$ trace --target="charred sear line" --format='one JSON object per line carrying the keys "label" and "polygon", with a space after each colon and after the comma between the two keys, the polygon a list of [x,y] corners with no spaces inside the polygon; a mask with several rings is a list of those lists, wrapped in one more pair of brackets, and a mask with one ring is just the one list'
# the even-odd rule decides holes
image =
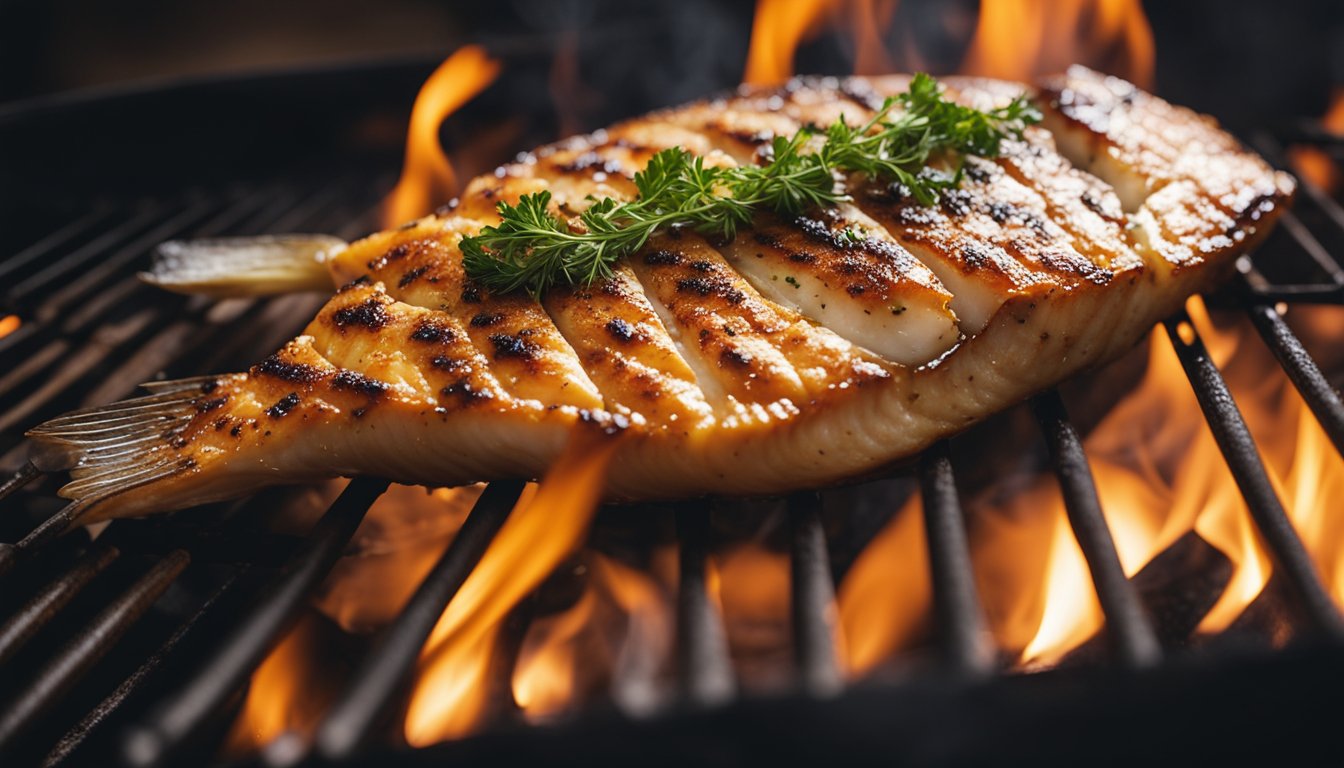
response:
{"label": "charred sear line", "polygon": [[436,369],[447,372],[453,372],[461,369],[469,364],[469,360],[458,358],[453,358],[442,355],[437,355],[430,359],[431,366]]}
{"label": "charred sear line", "polygon": [[635,338],[635,329],[627,322],[618,318],[614,318],[604,326],[608,333],[619,341],[624,342],[629,342]]}
{"label": "charred sear line", "polygon": [[644,258],[644,262],[649,265],[656,266],[668,266],[680,264],[683,260],[682,255],[672,251],[659,249],[651,251],[645,254]]}
{"label": "charred sear line", "polygon": [[682,293],[692,293],[701,297],[717,296],[731,304],[739,304],[745,300],[745,294],[736,288],[726,279],[720,276],[713,276],[709,277],[691,277],[680,279],[677,283],[677,292]]}
{"label": "charred sear line", "polygon": [[536,359],[540,351],[540,346],[524,337],[531,334],[525,329],[515,334],[491,334],[488,338],[494,349],[496,358],[514,358],[526,360]]}
{"label": "charred sear line", "polygon": [[367,263],[367,267],[371,270],[376,271],[385,267],[390,263],[403,259],[413,251],[419,249],[421,245],[421,241],[411,241],[397,244],[390,249],[377,259],[372,260]]}
{"label": "charred sear line", "polygon": [[374,296],[356,305],[342,308],[335,311],[332,316],[333,321],[338,328],[344,329],[354,326],[377,330],[387,325],[390,320],[384,303]]}
{"label": "charred sear line", "polygon": [[445,343],[453,341],[455,336],[451,329],[430,321],[426,321],[419,324],[410,336],[411,340],[429,343]]}
{"label": "charred sear line", "polygon": [[439,393],[446,398],[456,399],[467,404],[491,399],[495,396],[489,389],[476,389],[468,379],[462,379],[452,384],[442,388]]}
{"label": "charred sear line", "polygon": [[297,392],[291,392],[283,397],[273,405],[267,409],[266,414],[273,418],[282,418],[300,403],[300,397]]}
{"label": "charred sear line", "polygon": [[391,386],[385,382],[370,378],[354,371],[342,370],[333,378],[332,385],[334,389],[358,392],[370,397],[377,397],[383,395]]}
{"label": "charred sear line", "polygon": [[326,373],[320,369],[310,365],[286,362],[277,352],[252,368],[253,375],[263,375],[294,383],[313,384],[325,378]]}
{"label": "charred sear line", "polygon": [[406,272],[398,281],[398,288],[404,288],[410,285],[422,276],[429,270],[429,265],[417,267]]}
{"label": "charred sear line", "polygon": [[720,360],[722,363],[738,367],[748,367],[755,361],[753,356],[738,349],[729,347],[724,349],[720,354]]}
{"label": "charred sear line", "polygon": [[361,275],[340,287],[336,293],[343,294],[358,287],[369,285],[372,281],[368,275]]}
{"label": "charred sear line", "polygon": [[228,395],[203,401],[196,403],[196,412],[204,414],[218,409],[224,405],[228,399]]}
{"label": "charred sear line", "polygon": [[471,318],[470,323],[471,327],[478,328],[490,327],[495,325],[504,319],[504,315],[500,313],[479,313]]}
{"label": "charred sear line", "polygon": [[620,163],[613,160],[607,160],[595,151],[589,151],[581,154],[567,163],[557,164],[554,168],[561,173],[574,173],[593,170],[612,175],[624,175],[624,170]]}

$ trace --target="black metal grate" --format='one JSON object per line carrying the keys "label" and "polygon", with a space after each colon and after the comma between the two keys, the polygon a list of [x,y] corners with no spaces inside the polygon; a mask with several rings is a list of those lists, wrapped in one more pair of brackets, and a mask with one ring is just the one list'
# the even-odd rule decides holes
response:
{"label": "black metal grate", "polygon": [[[0,753],[57,764],[89,760],[89,744],[113,745],[128,765],[172,765],[201,744],[332,566],[387,482],[358,478],[300,542],[254,535],[249,523],[276,502],[268,496],[156,520],[116,522],[97,540],[57,536],[66,521],[59,509],[25,503],[28,524],[0,548],[0,668],[6,681],[0,706]],[[134,271],[153,244],[174,237],[269,231],[329,231],[348,238],[374,227],[372,204],[388,181],[337,177],[302,188],[241,189],[224,195],[94,210],[0,264],[0,278],[24,324],[0,341],[0,352],[11,364],[0,378],[0,450],[8,467],[23,462],[22,428],[65,410],[128,395],[139,382],[164,370],[170,377],[196,373],[280,344],[323,298],[316,296],[218,302],[163,296],[135,281]],[[263,759],[273,764],[350,760],[386,746],[380,737],[429,632],[503,523],[522,485],[495,482],[376,647],[365,656],[310,741],[290,736],[270,746]],[[1168,662],[1133,582],[1126,578],[1101,509],[1084,448],[1058,394],[1052,390],[1031,401],[1104,614],[1110,658],[1125,676],[1107,688],[1121,704],[1134,685],[1210,684],[1208,674]],[[962,506],[946,443],[927,450],[919,463],[941,671],[881,692],[896,713],[926,704],[932,713],[952,707],[956,693],[993,680],[996,667],[972,571]],[[1167,332],[1303,627],[1326,643],[1337,670],[1344,625],[1285,512],[1235,402],[1187,315],[1167,320]],[[706,588],[706,570],[712,534],[708,509],[688,504],[675,510],[681,572],[676,605],[678,708],[642,731],[670,740],[687,721],[706,733],[699,711],[739,712],[744,744],[766,718],[792,722],[780,703],[753,703],[766,714],[742,715],[721,617]],[[788,500],[796,697],[831,710],[807,709],[861,751],[887,745],[883,739],[853,734],[834,718],[874,699],[871,689],[844,689],[830,626],[834,587],[817,494],[800,494]],[[1271,243],[1277,261],[1305,262],[1324,279],[1276,284],[1247,264],[1233,293],[1337,447],[1344,447],[1344,404],[1276,310],[1276,301],[1344,302],[1344,271],[1299,215],[1289,211]],[[563,729],[542,730],[536,741],[503,742],[492,733],[404,760],[481,755],[491,750],[543,756]],[[598,750],[588,740],[605,719],[582,720],[568,732],[580,749],[556,761],[620,762],[620,745]],[[202,565],[205,583],[191,603],[153,612],[190,565]],[[1344,234],[1344,210],[1330,197],[1306,187],[1300,209]],[[44,479],[27,463],[0,487],[0,497],[28,502],[50,494],[15,492]],[[71,709],[65,697],[78,683],[102,676],[104,695]],[[64,637],[68,641],[36,668],[23,667],[37,638]],[[162,630],[121,654],[118,641],[151,618]],[[89,620],[70,625],[70,609],[94,593],[104,602]],[[1046,678],[1034,695],[1049,702],[1058,678]],[[895,753],[938,759],[907,744]],[[1270,674],[1249,663],[1247,681]],[[675,755],[697,748],[694,739],[674,747]],[[1261,150],[1275,156],[1279,147],[1262,137]]]}

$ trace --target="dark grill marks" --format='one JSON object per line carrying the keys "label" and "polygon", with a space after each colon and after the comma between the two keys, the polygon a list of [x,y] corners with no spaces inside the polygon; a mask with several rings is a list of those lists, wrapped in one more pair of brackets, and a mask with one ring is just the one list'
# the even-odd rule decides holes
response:
{"label": "dark grill marks", "polygon": [[623,320],[616,318],[609,321],[605,326],[606,329],[613,337],[622,342],[630,342],[634,337],[634,329],[630,324]]}
{"label": "dark grill marks", "polygon": [[398,288],[405,288],[429,271],[429,265],[417,267],[408,271],[398,280]]}
{"label": "dark grill marks", "polygon": [[540,350],[537,344],[525,338],[529,334],[526,329],[515,334],[491,334],[488,338],[494,349],[496,358],[516,358],[524,360],[531,360],[536,358]]}
{"label": "dark grill marks", "polygon": [[471,318],[470,323],[471,327],[478,328],[490,327],[499,323],[505,317],[500,313],[479,313]]}
{"label": "dark grill marks", "polygon": [[286,362],[278,353],[267,358],[252,369],[253,375],[263,375],[294,383],[311,384],[318,382],[326,376],[325,372],[311,365]]}
{"label": "dark grill marks", "polygon": [[390,320],[383,302],[376,297],[371,297],[356,305],[342,308],[335,311],[332,316],[333,321],[338,328],[345,329],[352,326],[356,326],[376,330],[383,328]]}
{"label": "dark grill marks", "polygon": [[452,358],[442,355],[435,355],[430,361],[430,365],[436,369],[448,372],[453,372],[459,370],[468,364],[468,361],[460,358]]}
{"label": "dark grill marks", "polygon": [[281,418],[288,414],[292,409],[298,405],[300,401],[300,397],[297,392],[291,392],[283,397],[273,405],[267,409],[266,414],[273,418]]}
{"label": "dark grill marks", "polygon": [[224,405],[228,399],[228,395],[196,403],[196,411],[203,414],[216,410]]}
{"label": "dark grill marks", "polygon": [[333,388],[340,390],[354,391],[370,397],[379,397],[389,389],[388,383],[367,377],[355,371],[343,370],[335,376],[332,382]]}
{"label": "dark grill marks", "polygon": [[387,266],[389,263],[403,259],[413,251],[419,250],[424,246],[433,244],[432,241],[421,241],[417,240],[400,243],[394,246],[381,256],[367,263],[367,267],[372,271],[377,271]]}
{"label": "dark grill marks", "polygon": [[337,293],[342,294],[361,286],[368,285],[372,282],[368,275],[362,275],[350,281],[349,281],[338,289]]}
{"label": "dark grill marks", "polygon": [[739,304],[745,300],[745,295],[739,290],[731,285],[729,281],[721,276],[712,276],[710,277],[699,277],[683,278],[677,282],[677,290],[681,293],[692,293],[702,297],[717,296],[731,304]]}
{"label": "dark grill marks", "polygon": [[418,325],[410,336],[412,340],[429,343],[446,343],[454,340],[455,334],[448,328],[430,321],[425,321]]}
{"label": "dark grill marks", "polygon": [[661,249],[657,250],[653,250],[645,254],[644,261],[647,265],[662,266],[676,265],[682,262],[682,256],[676,252]]}
{"label": "dark grill marks", "polygon": [[466,404],[492,399],[494,395],[489,389],[475,389],[468,379],[462,379],[441,389],[440,394],[446,398],[457,399]]}

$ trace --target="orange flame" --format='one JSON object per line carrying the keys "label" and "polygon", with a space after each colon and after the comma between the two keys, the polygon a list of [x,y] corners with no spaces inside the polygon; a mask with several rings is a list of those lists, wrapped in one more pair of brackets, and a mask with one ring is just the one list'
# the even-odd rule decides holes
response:
{"label": "orange flame", "polygon": [[406,716],[405,735],[410,745],[421,746],[466,734],[486,715],[488,688],[486,680],[501,622],[517,603],[539,586],[558,564],[581,544],[600,497],[608,464],[620,440],[583,431],[573,439],[531,498],[522,499],[434,628],[421,657],[421,667]]}
{"label": "orange flame", "polygon": [[[1293,146],[1288,148],[1289,162],[1299,175],[1322,190],[1332,194],[1339,189],[1341,181],[1341,171],[1338,165],[1327,152],[1316,146]],[[1336,87],[1333,92],[1330,105],[1321,121],[1321,128],[1337,136],[1344,136],[1344,87]]]}
{"label": "orange flame", "polygon": [[925,530],[919,495],[911,498],[863,551],[846,575],[838,590],[838,602],[843,641],[843,655],[846,666],[856,674],[865,673],[899,650],[908,646],[924,623],[931,603],[931,586],[925,542]]}
{"label": "orange flame", "polygon": [[707,588],[718,605],[724,621],[729,650],[742,684],[759,689],[788,683],[780,674],[790,671],[787,653],[790,646],[790,568],[787,554],[773,551],[754,541],[749,541],[711,560]]}
{"label": "orange flame", "polygon": [[286,732],[311,733],[328,705],[339,692],[341,680],[326,664],[335,662],[323,651],[331,648],[330,637],[326,636],[321,618],[309,612],[281,641],[254,672],[245,702],[225,741],[224,754],[236,757],[254,753]]}
{"label": "orange flame", "polygon": [[804,37],[815,32],[821,16],[833,6],[833,0],[758,0],[754,17],[746,69],[742,79],[744,83],[754,85],[771,85],[783,82],[793,75],[793,59],[797,47]]}
{"label": "orange flame", "polygon": [[1061,71],[1071,64],[1080,63],[1124,77],[1145,88],[1152,87],[1155,61],[1155,46],[1152,30],[1139,0],[1061,0],[1055,3],[1036,0],[983,0],[969,54],[962,67],[963,73],[1023,81],[1029,81],[1042,74]]}
{"label": "orange flame", "polygon": [[584,693],[611,680],[618,703],[637,710],[652,702],[631,700],[631,696],[649,696],[653,679],[670,651],[672,625],[667,598],[650,578],[640,572],[595,552],[585,555],[590,580],[587,589],[574,605],[560,614],[534,622],[525,638],[512,679],[514,699],[529,720],[544,721],[568,709]]}
{"label": "orange flame", "polygon": [[405,160],[401,178],[384,203],[383,226],[394,226],[429,213],[438,202],[446,201],[456,190],[457,182],[452,166],[439,141],[439,127],[447,117],[488,86],[499,73],[500,66],[480,46],[470,45],[458,50],[442,63],[430,76],[420,90],[413,107],[408,132]]}
{"label": "orange flame", "polygon": [[21,319],[16,315],[8,315],[0,319],[0,338],[4,338],[18,329],[21,325]]}

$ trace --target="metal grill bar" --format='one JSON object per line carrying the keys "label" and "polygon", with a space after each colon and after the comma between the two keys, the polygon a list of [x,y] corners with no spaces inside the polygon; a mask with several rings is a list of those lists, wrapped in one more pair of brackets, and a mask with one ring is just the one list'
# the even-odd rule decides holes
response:
{"label": "metal grill bar", "polygon": [[726,702],[735,695],[736,685],[722,620],[707,591],[708,551],[710,522],[708,509],[683,506],[676,511],[676,523],[680,547],[677,611],[678,688],[686,703],[699,706],[710,706]]}
{"label": "metal grill bar", "polygon": [[1102,512],[1093,476],[1081,441],[1056,390],[1033,397],[1032,406],[1046,440],[1055,473],[1063,495],[1069,523],[1086,561],[1106,622],[1106,630],[1119,660],[1128,666],[1143,667],[1156,664],[1161,659],[1161,650],[1154,629],[1122,567],[1113,537]]}
{"label": "metal grill bar", "polygon": [[98,543],[61,576],[51,582],[19,610],[0,626],[0,664],[7,662],[20,648],[93,580],[119,557],[120,551],[113,545]]}
{"label": "metal grill bar", "polygon": [[0,708],[0,755],[13,748],[27,726],[44,714],[93,666],[160,596],[188,564],[191,559],[185,550],[172,551],[116,600],[103,610],[87,629],[77,634],[68,645],[39,672],[32,683],[15,698]]}
{"label": "metal grill bar", "polygon": [[[314,738],[314,752],[329,761],[347,759],[365,746],[387,705],[403,685],[431,631],[480,559],[516,503],[523,489],[522,482],[495,482],[488,486],[448,548],[434,566],[390,628],[380,646],[366,658],[341,697],[329,710]],[[287,752],[296,759],[302,757],[302,750]]]}
{"label": "metal grill bar", "polygon": [[220,600],[238,581],[239,574],[235,574],[211,593],[193,615],[174,631],[172,635],[110,694],[62,737],[42,763],[45,768],[63,763],[84,743],[91,733],[122,707],[126,700],[158,670],[164,662]]}
{"label": "metal grill bar", "polygon": [[1252,436],[1224,381],[1187,314],[1183,310],[1163,324],[1196,395],[1213,435],[1246,502],[1252,518],[1279,572],[1291,590],[1304,617],[1316,632],[1344,639],[1344,622],[1319,577],[1301,540],[1294,529],[1271,483]]}
{"label": "metal grill bar", "polygon": [[790,496],[788,506],[791,534],[791,594],[792,626],[796,661],[800,682],[805,690],[815,695],[830,695],[839,691],[843,682],[836,654],[834,616],[835,593],[826,541],[819,512],[820,498],[815,492]]}
{"label": "metal grill bar", "polygon": [[172,760],[186,744],[198,735],[208,718],[232,692],[236,691],[296,617],[298,607],[333,566],[373,502],[388,488],[388,481],[355,478],[314,527],[280,575],[235,630],[222,639],[214,653],[199,667],[194,677],[162,699],[141,722],[127,733],[123,746],[123,760],[133,766],[160,766]]}
{"label": "metal grill bar", "polygon": [[1248,309],[1248,315],[1264,340],[1333,443],[1337,451],[1344,455],[1344,403],[1296,336],[1273,306],[1256,303]]}
{"label": "metal grill bar", "polygon": [[933,594],[933,607],[944,665],[955,675],[981,676],[993,671],[994,655],[975,583],[964,518],[946,442],[940,441],[921,454],[919,471]]}

